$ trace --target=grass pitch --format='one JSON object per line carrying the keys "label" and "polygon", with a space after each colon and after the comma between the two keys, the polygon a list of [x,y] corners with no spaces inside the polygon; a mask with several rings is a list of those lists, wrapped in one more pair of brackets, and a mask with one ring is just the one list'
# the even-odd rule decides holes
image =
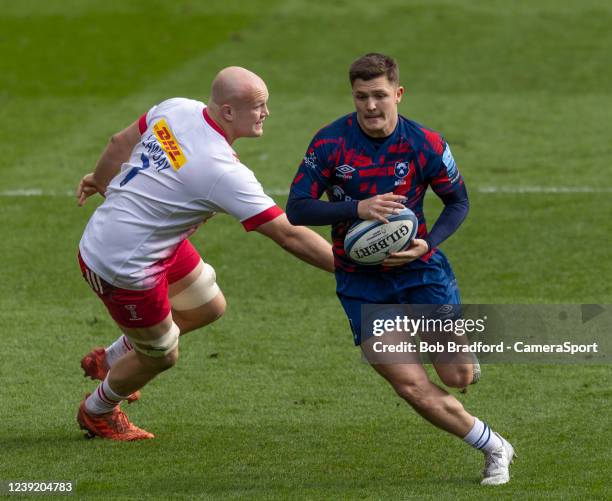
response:
{"label": "grass pitch", "polygon": [[[157,434],[155,441],[129,444],[83,440],[74,419],[78,402],[95,384],[83,379],[77,363],[91,346],[112,342],[118,332],[81,278],[75,258],[78,240],[95,202],[80,210],[67,194],[94,164],[108,137],[160,100],[178,95],[207,99],[209,80],[223,66],[237,63],[260,73],[269,84],[271,113],[263,139],[237,141],[236,149],[270,192],[284,192],[314,131],[352,108],[346,71],[353,58],[373,49],[396,56],[407,92],[400,112],[445,133],[470,191],[472,211],[462,229],[442,246],[455,268],[465,303],[611,303],[609,243],[612,183],[609,179],[610,142],[606,127],[612,103],[609,87],[612,9],[600,1],[453,1],[307,2],[302,0],[234,2],[163,2],[1,1],[0,79],[2,157],[0,164],[1,279],[0,314],[3,348],[0,355],[0,480],[74,480],[80,498],[237,499],[489,499],[493,494],[517,498],[609,498],[611,367],[605,366],[487,365],[482,382],[460,397],[467,409],[510,438],[519,455],[509,485],[489,490],[478,486],[482,458],[457,440],[427,425],[360,361],[334,290],[334,278],[296,261],[259,235],[245,234],[238,223],[223,215],[213,219],[192,238],[215,268],[229,303],[227,315],[208,329],[183,337],[180,364],[144,389],[142,401],[128,408],[131,419]],[[441,207],[434,197],[427,205],[430,225]]]}

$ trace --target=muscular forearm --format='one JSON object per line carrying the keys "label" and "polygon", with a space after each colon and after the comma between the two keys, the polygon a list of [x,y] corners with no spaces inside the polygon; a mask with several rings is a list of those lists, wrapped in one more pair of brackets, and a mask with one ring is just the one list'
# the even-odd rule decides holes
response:
{"label": "muscular forearm", "polygon": [[76,191],[79,206],[83,206],[88,198],[97,193],[104,195],[111,180],[116,176],[120,169],[122,164],[128,160],[134,147],[140,140],[140,132],[138,122],[136,121],[125,129],[112,137],[97,163],[94,172],[86,174],[81,180]]}
{"label": "muscular forearm", "polygon": [[303,227],[294,227],[292,233],[286,237],[280,245],[286,250],[305,262],[330,272],[334,272],[334,260],[331,245],[322,237],[310,229]]}
{"label": "muscular forearm", "polygon": [[334,272],[334,260],[331,245],[323,238],[312,230],[302,226],[292,226],[284,213],[272,220],[257,227],[256,231],[270,238],[285,250],[291,253],[300,259],[314,266],[330,272]]}
{"label": "muscular forearm", "polygon": [[103,194],[112,179],[120,172],[121,165],[129,160],[131,153],[136,144],[140,141],[141,137],[138,121],[136,121],[123,130],[113,135],[97,163],[93,175],[93,179],[100,192]]}
{"label": "muscular forearm", "polygon": [[93,174],[93,178],[101,193],[104,193],[109,183],[119,172],[122,164],[126,162],[129,158],[134,145],[129,143],[126,139],[118,135],[114,135],[109,142],[97,163]]}

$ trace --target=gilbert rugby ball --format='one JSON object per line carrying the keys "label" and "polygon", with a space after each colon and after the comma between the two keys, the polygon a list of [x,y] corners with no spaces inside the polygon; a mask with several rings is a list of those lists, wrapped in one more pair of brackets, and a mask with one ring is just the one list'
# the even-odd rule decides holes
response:
{"label": "gilbert rugby ball", "polygon": [[344,244],[345,253],[355,262],[364,265],[376,265],[381,263],[390,253],[402,251],[408,247],[417,234],[418,226],[418,220],[412,210],[405,208],[400,213],[386,217],[389,223],[385,223],[375,220],[358,220],[350,227],[345,237]]}

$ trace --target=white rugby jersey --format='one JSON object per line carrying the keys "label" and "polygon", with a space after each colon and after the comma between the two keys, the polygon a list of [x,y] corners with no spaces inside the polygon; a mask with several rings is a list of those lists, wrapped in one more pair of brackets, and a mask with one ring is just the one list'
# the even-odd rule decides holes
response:
{"label": "white rugby jersey", "polygon": [[163,269],[159,262],[169,257],[183,240],[193,233],[200,224],[218,212],[228,213],[241,221],[247,232],[284,213],[264,191],[253,172],[240,162],[236,154],[227,141],[221,128],[208,116],[204,103],[184,98],[172,98],[155,106],[139,120],[141,140],[133,149],[130,159],[122,165],[120,173],[109,183],[105,200],[93,214],[87,225],[79,245],[81,255],[88,267],[109,283],[125,289],[147,289],[155,286],[157,274]]}

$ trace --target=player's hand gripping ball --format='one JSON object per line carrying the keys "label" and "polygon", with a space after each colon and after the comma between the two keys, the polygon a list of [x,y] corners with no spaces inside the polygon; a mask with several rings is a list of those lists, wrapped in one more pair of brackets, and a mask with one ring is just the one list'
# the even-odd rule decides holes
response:
{"label": "player's hand gripping ball", "polygon": [[383,223],[377,220],[358,220],[349,228],[344,241],[344,249],[350,259],[362,265],[379,265],[390,253],[404,251],[416,236],[418,228],[418,219],[411,209],[405,208],[399,213],[387,217],[388,223]]}

